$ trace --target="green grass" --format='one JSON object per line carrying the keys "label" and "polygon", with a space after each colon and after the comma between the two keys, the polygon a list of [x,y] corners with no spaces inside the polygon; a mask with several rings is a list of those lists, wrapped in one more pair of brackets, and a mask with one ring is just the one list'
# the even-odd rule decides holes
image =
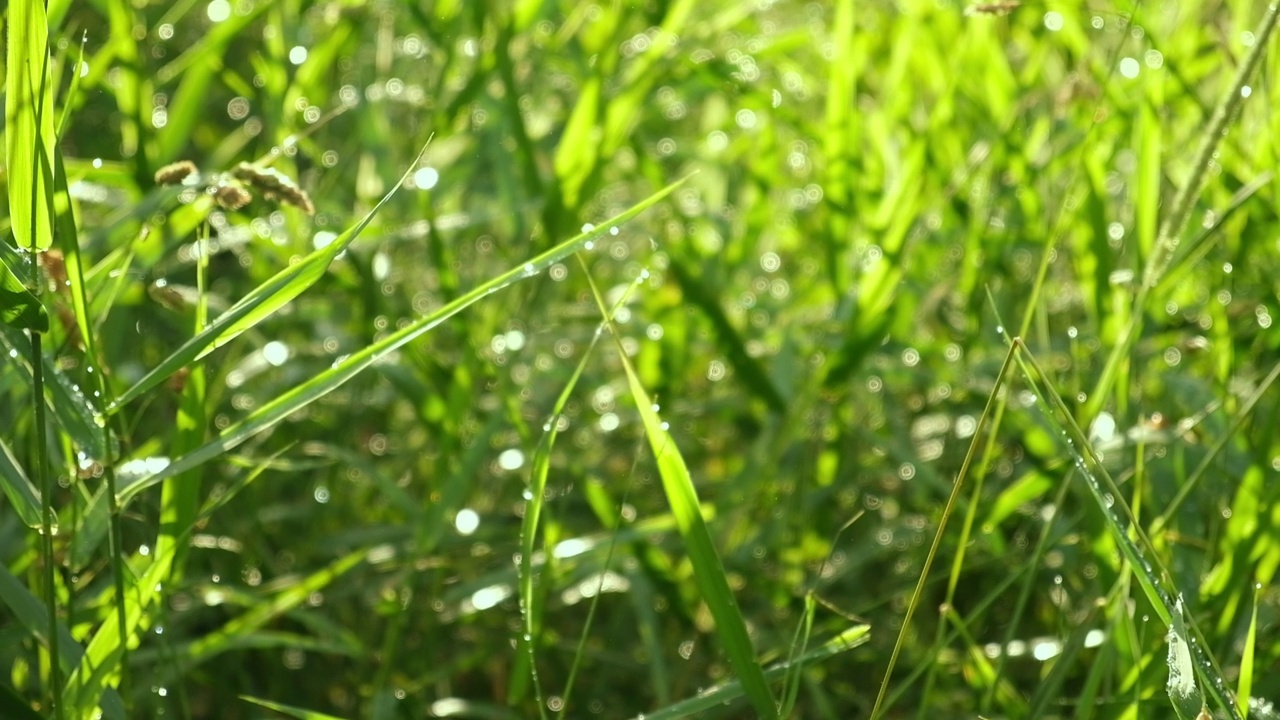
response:
{"label": "green grass", "polygon": [[[1074,4],[1029,0],[1004,14],[966,13],[962,3],[642,2],[74,2],[9,3],[5,25],[5,240],[0,251],[0,715],[23,718],[848,717],[1266,717],[1280,695],[1276,523],[1280,348],[1270,311],[1280,303],[1273,20],[1252,3]],[[186,185],[157,185],[155,171],[181,159],[199,166]],[[231,211],[224,195],[244,190],[253,202]],[[254,180],[239,163],[279,172]]]}

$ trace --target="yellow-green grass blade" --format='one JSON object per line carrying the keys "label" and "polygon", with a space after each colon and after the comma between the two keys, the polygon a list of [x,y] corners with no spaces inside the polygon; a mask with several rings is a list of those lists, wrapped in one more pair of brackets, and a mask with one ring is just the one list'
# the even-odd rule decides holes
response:
{"label": "yellow-green grass blade", "polygon": [[[462,295],[438,310],[422,317],[378,342],[337,361],[326,371],[265,403],[247,417],[229,426],[216,438],[158,471],[120,487],[119,500],[123,504],[143,490],[168,478],[200,465],[225,453],[254,435],[274,425],[289,415],[331,392],[367,368],[481,299],[523,279],[535,276],[571,254],[588,247],[598,238],[609,236],[612,230],[666,197],[683,183],[683,179],[666,187],[624,212]],[[91,506],[89,513],[101,511]]]}
{"label": "yellow-green grass blade", "polygon": [[1237,685],[1237,700],[1242,718],[1247,718],[1255,674],[1255,656],[1257,649],[1257,636],[1258,620],[1257,613],[1258,603],[1261,598],[1262,585],[1255,585],[1250,616],[1250,621],[1246,636],[1240,664],[1240,673]]}
{"label": "yellow-green grass blade", "polygon": [[59,249],[63,255],[72,304],[78,330],[88,358],[96,358],[91,316],[89,311],[74,208],[69,192],[64,162],[61,150],[55,148],[54,159],[56,172],[54,177],[57,213],[55,219]]}
{"label": "yellow-green grass blade", "polygon": [[[715,621],[716,631],[744,691],[759,718],[778,718],[778,706],[758,661],[743,617],[731,590],[708,527],[699,509],[700,503],[688,468],[630,362],[621,343],[615,336],[628,384],[656,459],[664,490],[686,548],[702,597]],[[602,314],[607,314],[601,299],[597,296]]]}
{"label": "yellow-green grass blade", "polygon": [[360,221],[346,230],[331,243],[314,251],[297,263],[286,268],[249,293],[144,376],[110,405],[107,412],[113,413],[178,371],[232,340],[294,299],[322,277],[331,263],[368,225],[414,170],[425,151],[425,146],[403,177]]}
{"label": "yellow-green grass blade", "polygon": [[52,245],[51,202],[53,193],[51,183],[51,160],[55,144],[53,104],[49,70],[48,28],[45,5],[41,2],[18,2],[8,4],[8,41],[5,94],[6,182],[8,186],[9,212],[16,244],[23,248],[43,251]]}

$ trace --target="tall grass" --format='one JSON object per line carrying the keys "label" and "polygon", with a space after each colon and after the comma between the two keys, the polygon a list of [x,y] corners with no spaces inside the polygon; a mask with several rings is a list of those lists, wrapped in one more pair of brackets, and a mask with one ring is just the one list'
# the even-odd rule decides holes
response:
{"label": "tall grass", "polygon": [[1265,717],[1280,688],[1274,621],[1277,344],[1271,330],[1277,260],[1269,13],[1246,2],[1161,4],[959,3],[353,3],[280,0],[164,4],[60,1],[6,9],[6,241],[0,249],[0,536],[0,716],[17,718],[288,717],[926,717]]}

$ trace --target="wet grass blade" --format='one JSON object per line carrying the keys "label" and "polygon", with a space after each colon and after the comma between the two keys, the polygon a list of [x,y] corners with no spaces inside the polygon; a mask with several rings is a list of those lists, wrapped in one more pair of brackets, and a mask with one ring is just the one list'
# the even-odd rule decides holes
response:
{"label": "wet grass blade", "polygon": [[[743,617],[731,589],[708,527],[701,513],[697,493],[685,462],[642,384],[615,332],[615,340],[633,399],[636,405],[655,457],[665,493],[685,545],[701,595],[715,621],[716,632],[745,693],[758,717],[778,718],[778,706],[758,661]],[[598,293],[595,298],[602,315],[607,317],[608,310]]]}
{"label": "wet grass blade", "polygon": [[1062,440],[1059,444],[1071,458],[1102,515],[1111,536],[1160,620],[1171,629],[1170,639],[1176,634],[1188,648],[1189,665],[1199,676],[1203,687],[1218,706],[1234,720],[1240,720],[1238,708],[1229,694],[1223,674],[1190,617],[1184,617],[1178,591],[1147,537],[1138,524],[1114,481],[1098,459],[1087,437],[1075,421],[1070,411],[1048,381],[1049,377],[1016,337],[1012,343],[1018,363],[1030,387],[1040,400],[1037,404]]}
{"label": "wet grass blade", "polygon": [[[520,605],[524,629],[524,635],[520,642],[526,648],[531,678],[540,715],[546,717],[540,681],[537,671],[535,652],[540,632],[537,620],[541,615],[540,601],[543,596],[535,593],[533,563],[539,521],[545,501],[547,479],[550,469],[551,453],[559,432],[558,422],[592,355],[606,326],[602,322],[578,364],[557,399],[545,427],[543,437],[534,454],[521,532],[520,581]],[[573,672],[561,696],[564,708],[568,707]],[[625,296],[615,304],[614,311],[624,303]],[[578,653],[573,663],[576,668]]]}

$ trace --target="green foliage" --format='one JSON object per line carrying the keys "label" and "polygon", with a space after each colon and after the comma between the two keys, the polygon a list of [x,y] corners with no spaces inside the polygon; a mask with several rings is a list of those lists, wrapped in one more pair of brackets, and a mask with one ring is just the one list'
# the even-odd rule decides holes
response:
{"label": "green foliage", "polygon": [[1280,299],[1270,16],[1250,2],[1125,4],[898,2],[387,2],[383,1],[9,2],[5,17],[5,239],[0,256],[0,634],[0,715],[49,718],[452,717],[1194,717],[1269,717],[1280,690],[1275,573],[1280,569],[1278,348],[1271,311]]}

